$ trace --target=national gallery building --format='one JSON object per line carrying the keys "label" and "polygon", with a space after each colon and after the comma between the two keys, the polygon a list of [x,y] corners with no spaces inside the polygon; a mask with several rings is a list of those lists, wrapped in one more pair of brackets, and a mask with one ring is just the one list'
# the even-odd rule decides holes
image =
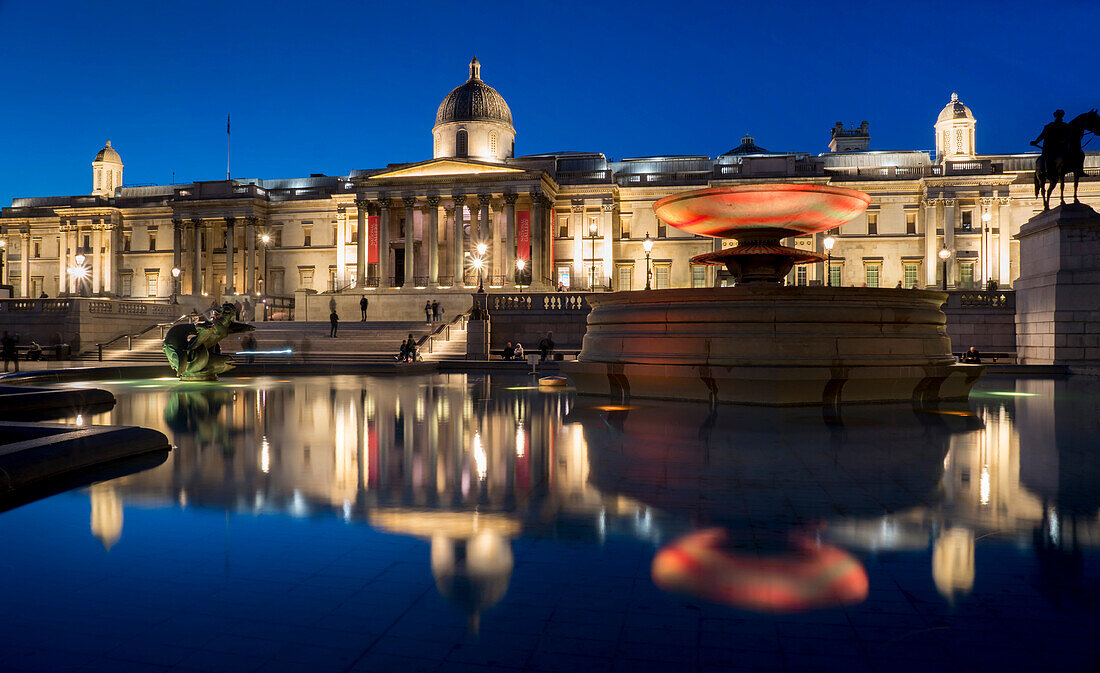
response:
{"label": "national gallery building", "polygon": [[[725,283],[723,268],[692,264],[691,257],[714,250],[723,242],[686,234],[657,220],[652,207],[656,200],[678,192],[703,188],[777,181],[836,185],[865,191],[873,197],[868,211],[839,230],[831,256],[831,283],[848,286],[940,286],[945,267],[949,287],[977,288],[992,280],[1007,288],[1019,274],[1015,232],[1042,207],[1032,185],[1035,154],[981,155],[975,145],[975,115],[954,93],[933,122],[935,151],[872,150],[869,123],[829,128],[827,152],[770,152],[749,136],[721,156],[657,156],[612,160],[597,151],[515,155],[516,128],[506,100],[482,79],[478,60],[472,60],[467,81],[445,96],[435,116],[432,159],[333,176],[205,181],[182,185],[125,186],[122,158],[109,141],[92,162],[92,191],[87,195],[17,198],[0,212],[0,239],[4,244],[2,281],[23,297],[82,295],[167,299],[174,294],[215,297],[244,294],[288,297],[296,292],[467,295],[481,276],[486,288],[546,290],[561,284],[572,290],[641,290],[649,281],[653,288],[704,287]],[[1100,153],[1086,156],[1087,177],[1080,184],[1081,201],[1100,207]],[[827,264],[797,266],[788,279],[791,284],[825,284]],[[824,234],[796,239],[795,245],[824,253]],[[938,255],[944,248],[951,252],[944,266]]]}

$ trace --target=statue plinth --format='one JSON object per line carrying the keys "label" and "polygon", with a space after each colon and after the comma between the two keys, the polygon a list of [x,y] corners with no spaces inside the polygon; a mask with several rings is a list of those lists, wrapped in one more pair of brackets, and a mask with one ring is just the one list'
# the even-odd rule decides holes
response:
{"label": "statue plinth", "polygon": [[1015,281],[1016,305],[1017,355],[1021,364],[1094,366],[1100,363],[1100,222],[1100,214],[1084,204],[1067,204],[1038,214],[1022,226],[1016,237],[1020,242],[1021,276]]}

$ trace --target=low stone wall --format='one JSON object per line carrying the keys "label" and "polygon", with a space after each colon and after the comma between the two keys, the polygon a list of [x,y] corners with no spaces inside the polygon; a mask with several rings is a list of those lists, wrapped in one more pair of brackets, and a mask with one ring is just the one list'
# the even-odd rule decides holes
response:
{"label": "low stone wall", "polygon": [[94,348],[95,343],[104,343],[119,336],[138,332],[152,325],[171,321],[180,315],[181,307],[163,303],[73,297],[53,299],[0,299],[0,324],[4,330],[18,334],[20,345],[28,345],[34,340],[46,347],[60,343],[70,344],[74,353]]}
{"label": "low stone wall", "polygon": [[587,318],[590,308],[586,298],[588,293],[567,292],[525,293],[494,293],[489,296],[487,302],[491,325],[490,346],[493,350],[502,349],[508,341],[519,341],[528,352],[536,349],[538,342],[551,330],[557,349],[580,350],[587,327]]}
{"label": "low stone wall", "polygon": [[439,301],[444,308],[443,320],[448,321],[455,316],[469,311],[472,305],[470,290],[460,289],[404,291],[400,289],[368,289],[364,291],[350,291],[335,293],[315,293],[295,292],[294,320],[299,321],[328,321],[331,310],[331,302],[335,301],[335,307],[341,321],[359,321],[361,316],[359,301],[365,295],[368,300],[367,318],[374,321],[424,321],[424,305],[426,301]]}
{"label": "low stone wall", "polygon": [[942,309],[947,319],[946,327],[953,352],[960,353],[974,346],[980,353],[1015,353],[1017,349],[1016,326],[1015,321],[1016,299],[1015,292],[1010,290],[994,292],[968,291],[951,291]]}

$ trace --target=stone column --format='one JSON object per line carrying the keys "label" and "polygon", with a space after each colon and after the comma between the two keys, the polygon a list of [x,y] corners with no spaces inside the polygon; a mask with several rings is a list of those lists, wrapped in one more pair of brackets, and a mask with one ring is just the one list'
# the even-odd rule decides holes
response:
{"label": "stone column", "polygon": [[955,259],[957,255],[954,240],[954,233],[958,203],[957,198],[944,198],[944,245],[952,252],[952,256],[948,258],[946,266],[947,278],[947,285],[949,288],[954,287],[955,283]]}
{"label": "stone column", "polygon": [[543,267],[545,263],[544,246],[542,209],[543,209],[541,192],[534,190],[530,191],[531,200],[531,223],[530,244],[531,248],[529,264],[531,271],[531,286],[541,288],[544,275]]}
{"label": "stone column", "polygon": [[588,283],[587,276],[584,272],[584,207],[583,202],[579,203],[574,202],[571,207],[571,214],[574,237],[573,264],[574,268],[571,277],[571,289],[579,289],[586,288]]}
{"label": "stone column", "polygon": [[361,289],[366,287],[367,269],[367,221],[369,200],[363,198],[357,198],[355,202],[357,210],[356,255],[356,287]]}
{"label": "stone column", "polygon": [[256,270],[257,266],[256,249],[256,226],[259,222],[259,218],[254,216],[245,217],[246,225],[246,269],[245,280],[247,293],[254,296],[257,290],[256,283]]}
{"label": "stone column", "polygon": [[460,288],[464,287],[464,258],[465,246],[463,224],[465,202],[467,198],[465,194],[453,194],[454,204],[453,237],[453,260],[454,283],[453,287]]}
{"label": "stone column", "polygon": [[[69,233],[65,224],[59,222],[59,234],[58,238],[59,252],[59,286],[58,290],[59,294],[64,294],[68,292],[68,253]],[[6,278],[0,278],[0,283],[6,283]],[[7,265],[5,263],[5,275]]]}
{"label": "stone column", "polygon": [[993,278],[992,228],[993,222],[991,209],[995,200],[992,196],[979,198],[980,208],[981,234],[980,263],[981,275],[978,281],[980,287],[984,288],[988,280]]}
{"label": "stone column", "polygon": [[30,272],[31,238],[29,226],[26,229],[20,232],[20,251],[21,255],[20,264],[21,268],[20,289],[21,296],[25,298],[30,298],[30,287],[31,289]]}
{"label": "stone column", "polygon": [[1008,288],[1012,280],[1010,273],[1011,214],[1010,205],[1011,199],[1007,197],[998,197],[997,217],[999,233],[998,238],[998,250],[999,254],[998,267],[998,282],[1002,288]]}
{"label": "stone column", "polygon": [[389,245],[389,232],[390,210],[393,200],[387,196],[383,196],[378,199],[380,210],[378,254],[379,264],[379,288],[387,288],[393,286],[390,280]]}
{"label": "stone column", "polygon": [[509,289],[515,286],[516,266],[516,245],[517,241],[516,234],[517,221],[516,216],[516,203],[519,197],[518,193],[504,193],[505,207],[506,229],[505,233],[506,239],[504,245],[502,265],[504,272],[504,288]]}
{"label": "stone column", "polygon": [[338,205],[336,209],[336,225],[335,229],[336,259],[336,290],[347,285],[346,276],[346,248],[344,244],[346,233],[346,207],[342,205]]}
{"label": "stone column", "polygon": [[92,237],[92,294],[97,295],[101,293],[102,289],[102,265],[101,250],[103,246],[102,238],[103,230],[103,224],[99,222],[95,222]]}
{"label": "stone column", "polygon": [[[183,219],[172,218],[173,246],[173,268],[177,268],[182,272],[182,235]],[[176,294],[179,290],[176,287],[176,280],[173,276],[172,285],[172,292]]]}
{"label": "stone column", "polygon": [[235,245],[235,217],[226,216],[224,219],[226,228],[225,231],[225,267],[226,279],[223,294],[230,295],[235,294],[234,261],[233,253]]}
{"label": "stone column", "polygon": [[[202,281],[202,222],[201,218],[192,218],[191,223],[193,230],[191,293],[196,296],[201,296],[203,290]],[[270,280],[265,277],[265,284],[269,284]]]}
{"label": "stone column", "polygon": [[484,243],[488,246],[483,259],[483,274],[485,278],[485,284],[489,285],[492,277],[497,270],[492,263],[494,248],[489,213],[489,208],[491,201],[491,194],[485,193],[479,193],[478,198],[480,205],[480,212],[476,244]]}
{"label": "stone column", "polygon": [[937,266],[939,262],[937,254],[939,249],[937,233],[937,198],[928,198],[923,200],[923,219],[925,251],[924,259],[925,285],[929,288],[936,287]]}
{"label": "stone column", "polygon": [[404,196],[403,200],[405,207],[404,257],[405,264],[404,273],[404,287],[409,288],[414,287],[415,271],[415,256],[414,252],[415,240],[415,207],[417,199],[415,196]]}
{"label": "stone column", "polygon": [[103,275],[102,282],[103,292],[109,294],[113,292],[113,275],[115,268],[113,257],[115,248],[114,243],[114,238],[116,231],[115,226],[111,223],[105,221],[104,225],[103,242],[104,246],[103,257]]}
{"label": "stone column", "polygon": [[[614,202],[604,202],[602,205],[600,225],[603,231],[603,244],[604,248],[603,253],[603,264],[604,278],[608,280],[608,285],[613,286],[614,257],[613,244],[613,216]],[[602,279],[597,278],[598,281]]]}
{"label": "stone column", "polygon": [[427,243],[428,247],[428,281],[430,287],[438,287],[439,248],[438,213],[441,198],[435,194],[427,196],[428,216],[426,224],[428,231]]}

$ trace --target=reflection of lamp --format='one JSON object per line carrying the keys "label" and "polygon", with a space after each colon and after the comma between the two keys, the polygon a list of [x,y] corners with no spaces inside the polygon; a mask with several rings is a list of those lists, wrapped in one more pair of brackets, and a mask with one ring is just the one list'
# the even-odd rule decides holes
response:
{"label": "reflection of lamp", "polygon": [[827,272],[826,274],[827,286],[831,286],[831,252],[835,244],[836,239],[831,236],[824,238],[823,244],[827,252]]}
{"label": "reflection of lamp", "polygon": [[643,241],[643,246],[646,257],[646,283],[645,290],[651,290],[651,272],[650,257],[653,246],[653,241],[647,232]]}
{"label": "reflection of lamp", "polygon": [[946,246],[939,251],[938,255],[942,262],[943,275],[942,280],[942,290],[947,291],[947,266],[948,260],[951,256],[951,251]]}
{"label": "reflection of lamp", "polygon": [[479,280],[477,293],[484,293],[482,270],[484,263],[484,256],[488,246],[484,243],[478,243],[476,247],[477,255],[472,262],[478,271]]}

